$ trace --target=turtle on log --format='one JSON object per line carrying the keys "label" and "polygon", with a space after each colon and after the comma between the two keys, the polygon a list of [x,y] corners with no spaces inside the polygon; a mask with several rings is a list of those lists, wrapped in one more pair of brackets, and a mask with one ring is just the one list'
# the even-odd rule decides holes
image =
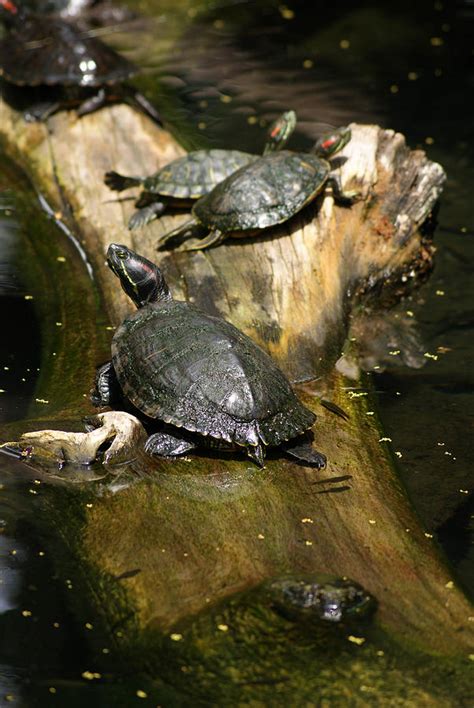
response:
{"label": "turtle on log", "polygon": [[267,353],[236,327],[221,318],[206,314],[187,302],[174,300],[160,270],[155,264],[122,245],[110,244],[107,254],[107,263],[120,282],[123,289],[138,308],[136,312],[126,317],[115,333],[112,342],[112,362],[103,365],[98,371],[92,402],[97,406],[115,405],[125,399],[149,419],[160,421],[168,425],[149,437],[144,449],[152,455],[173,456],[201,447],[241,447],[259,466],[263,467],[267,447],[278,446],[305,465],[321,468],[326,464],[326,457],[312,448],[308,432],[317,417],[297,399],[288,380]]}

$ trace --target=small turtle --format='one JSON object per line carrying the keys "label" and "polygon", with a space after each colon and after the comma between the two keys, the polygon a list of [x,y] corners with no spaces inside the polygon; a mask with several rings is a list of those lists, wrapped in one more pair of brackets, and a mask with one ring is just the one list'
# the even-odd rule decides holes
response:
{"label": "small turtle", "polygon": [[310,153],[283,151],[264,156],[241,168],[219,184],[209,193],[197,201],[192,210],[192,218],[161,238],[159,246],[176,237],[198,236],[191,243],[184,246],[182,250],[201,250],[217,244],[229,236],[236,238],[252,236],[291,218],[310,202],[327,186],[331,186],[335,199],[349,204],[361,197],[357,191],[343,191],[339,176],[332,171],[329,159],[350,141],[351,135],[350,127],[342,127],[318,140]]}
{"label": "small turtle", "polygon": [[110,101],[123,100],[137,105],[159,123],[159,114],[144,97],[133,89],[121,84],[138,72],[138,68],[128,60],[122,57],[98,39],[81,30],[76,24],[56,16],[31,14],[10,0],[0,0],[0,17],[8,31],[0,41],[0,76],[13,86],[28,87],[59,88],[61,94],[58,100],[49,100],[33,106],[25,114],[25,118],[31,120],[44,120],[65,105],[80,105],[76,112],[81,116],[94,111]]}
{"label": "small turtle", "polygon": [[[151,176],[143,177],[123,176],[114,171],[106,172],[104,182],[111,189],[119,192],[129,188],[142,185],[145,189],[135,206],[144,205],[130,217],[128,229],[132,230],[145,225],[162,214],[169,203],[181,207],[189,207],[191,202],[210,192],[216,185],[240,168],[259,158],[255,155],[235,150],[210,149],[194,151],[167,164]],[[282,148],[294,130],[296,123],[296,115],[294,111],[287,111],[272,123],[267,133],[267,139],[263,155]]]}
{"label": "small turtle", "polygon": [[248,337],[224,319],[208,315],[186,302],[174,300],[159,268],[153,263],[122,245],[110,244],[107,254],[107,263],[139,310],[126,318],[115,333],[112,342],[112,362],[99,368],[92,400],[95,406],[112,405],[119,400],[118,392],[146,417],[169,424],[169,429],[155,433],[148,438],[145,448],[148,453],[161,456],[174,456],[201,446],[211,446],[243,447],[251,459],[263,467],[266,446],[281,446],[284,451],[307,465],[322,468],[326,462],[324,455],[314,450],[305,434],[315,422],[315,415],[297,399],[286,377],[269,356]]}

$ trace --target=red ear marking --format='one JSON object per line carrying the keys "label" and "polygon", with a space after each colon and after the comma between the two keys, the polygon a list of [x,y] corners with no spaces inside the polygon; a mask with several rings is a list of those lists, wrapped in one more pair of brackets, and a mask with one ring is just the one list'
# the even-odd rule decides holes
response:
{"label": "red ear marking", "polygon": [[321,146],[324,149],[326,149],[330,147],[336,142],[336,138],[334,137],[330,137],[332,138],[329,138],[322,143]]}
{"label": "red ear marking", "polygon": [[274,129],[270,132],[270,136],[273,138],[277,136],[279,134],[280,130],[280,126],[278,125],[273,128]]}
{"label": "red ear marking", "polygon": [[0,0],[0,3],[4,8],[6,10],[12,14],[17,14],[18,12],[18,8],[10,1],[12,0]]}

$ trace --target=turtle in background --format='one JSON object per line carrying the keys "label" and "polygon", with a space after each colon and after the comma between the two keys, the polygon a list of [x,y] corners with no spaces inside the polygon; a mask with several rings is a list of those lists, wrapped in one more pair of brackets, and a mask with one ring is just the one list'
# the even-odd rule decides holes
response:
{"label": "turtle in background", "polygon": [[95,110],[112,101],[124,101],[137,106],[157,122],[161,122],[158,112],[142,95],[124,83],[137,72],[139,68],[73,22],[53,15],[31,13],[11,0],[0,0],[0,19],[6,27],[6,34],[0,41],[0,76],[11,86],[42,90],[47,93],[47,99],[30,106],[24,115],[27,120],[44,120],[63,107],[78,106],[77,113],[80,117]]}
{"label": "turtle in background", "polygon": [[[132,187],[142,186],[144,190],[136,203],[139,208],[131,217],[128,225],[130,230],[144,226],[161,215],[169,204],[183,208],[188,207],[196,200],[208,193],[219,183],[240,168],[256,160],[259,156],[237,150],[219,149],[201,149],[190,153],[169,163],[150,176],[143,177],[125,176],[113,171],[105,172],[104,182],[110,189],[119,192]],[[285,112],[274,121],[268,129],[263,154],[267,155],[282,148],[286,144],[296,125],[296,113],[291,110]]]}
{"label": "turtle in background", "polygon": [[206,314],[187,302],[174,300],[158,266],[122,245],[110,244],[107,254],[107,263],[120,282],[123,289],[138,308],[136,312],[126,317],[115,333],[111,345],[112,361],[99,368],[91,400],[97,407],[128,403],[149,419],[165,422],[168,426],[151,435],[144,446],[147,453],[159,456],[175,456],[200,447],[241,447],[258,466],[263,467],[267,447],[277,447],[306,465],[321,468],[326,464],[325,456],[313,449],[307,432],[313,426],[316,416],[297,399],[286,377],[269,356],[246,335],[224,319]]}
{"label": "turtle in background", "polygon": [[177,237],[183,238],[196,237],[188,244],[183,245],[182,250],[201,250],[220,243],[228,237],[240,238],[263,234],[264,230],[285,222],[300,211],[327,187],[331,187],[335,199],[348,205],[360,198],[358,191],[344,191],[339,176],[333,170],[329,160],[351,140],[351,131],[349,127],[342,127],[320,138],[309,153],[293,152],[286,150],[266,155],[241,168],[221,182],[210,192],[194,203],[191,219],[160,238],[159,247]]}

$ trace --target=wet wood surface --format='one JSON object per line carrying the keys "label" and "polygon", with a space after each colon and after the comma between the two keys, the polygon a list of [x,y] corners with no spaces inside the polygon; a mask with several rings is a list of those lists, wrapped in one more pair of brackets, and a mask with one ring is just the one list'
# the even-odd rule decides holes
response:
{"label": "wet wood surface", "polygon": [[[128,245],[162,265],[175,297],[188,299],[212,313],[219,312],[255,339],[275,357],[293,381],[314,381],[299,391],[305,402],[318,413],[314,442],[329,459],[328,468],[320,473],[273,456],[261,472],[245,459],[203,456],[151,464],[135,463],[143,481],[96,500],[82,529],[79,569],[98,571],[112,578],[138,568],[123,584],[128,604],[140,628],[169,629],[173,623],[235,592],[281,572],[326,572],[352,577],[378,597],[380,623],[393,634],[431,651],[463,654],[473,634],[469,603],[453,581],[432,539],[425,534],[399,483],[378,420],[366,398],[351,397],[348,389],[361,385],[332,371],[346,340],[350,315],[360,292],[384,284],[389,292],[429,267],[432,252],[419,231],[443,188],[444,172],[421,152],[408,150],[402,135],[373,126],[353,126],[353,138],[340,157],[340,173],[345,188],[362,190],[365,199],[350,208],[336,206],[331,195],[321,196],[306,211],[261,240],[235,241],[202,253],[156,252],[158,236],[187,217],[169,213],[146,229],[130,233],[126,228],[134,201],[121,201],[102,184],[103,172],[112,169],[128,174],[147,174],[184,152],[171,136],[126,106],[113,106],[79,120],[71,112],[55,116],[45,125],[28,125],[6,106],[0,105],[0,133],[9,154],[22,165],[38,188],[79,238],[91,263],[112,323],[116,326],[132,307],[103,263],[107,245],[112,241]],[[99,583],[94,589],[95,603],[110,621],[120,610]],[[317,392],[350,412],[349,422],[320,407]],[[67,517],[74,509],[56,511],[63,537],[67,539]]]}

